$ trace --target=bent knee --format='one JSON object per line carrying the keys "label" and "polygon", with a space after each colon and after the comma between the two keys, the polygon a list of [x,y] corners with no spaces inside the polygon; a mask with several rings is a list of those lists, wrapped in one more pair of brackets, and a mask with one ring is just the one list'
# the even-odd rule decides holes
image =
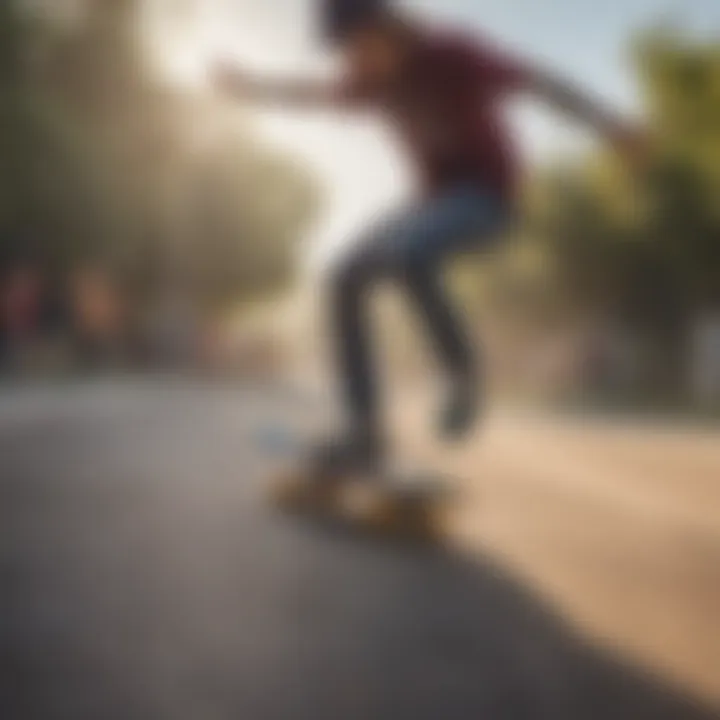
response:
{"label": "bent knee", "polygon": [[330,291],[337,298],[353,297],[362,293],[372,285],[380,276],[378,269],[368,258],[357,254],[350,254],[339,259],[328,269],[328,276]]}
{"label": "bent knee", "polygon": [[433,261],[433,258],[422,248],[415,246],[407,246],[394,249],[392,261],[392,275],[397,280],[412,285],[426,280],[429,276],[433,276],[438,270],[438,263]]}

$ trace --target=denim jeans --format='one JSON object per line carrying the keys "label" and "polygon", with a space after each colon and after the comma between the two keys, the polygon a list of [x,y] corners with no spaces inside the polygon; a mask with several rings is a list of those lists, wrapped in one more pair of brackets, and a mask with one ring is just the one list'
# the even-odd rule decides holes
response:
{"label": "denim jeans", "polygon": [[400,210],[381,220],[343,255],[331,275],[333,328],[338,368],[352,427],[361,432],[377,433],[377,378],[372,358],[371,335],[367,320],[368,297],[379,281],[389,281],[401,287],[415,305],[425,325],[438,356],[447,371],[453,375],[475,373],[479,363],[469,336],[451,303],[444,285],[443,274],[445,262],[461,252],[487,250],[496,245],[500,235],[509,224],[511,215],[507,202],[475,186],[459,185],[423,202]]}

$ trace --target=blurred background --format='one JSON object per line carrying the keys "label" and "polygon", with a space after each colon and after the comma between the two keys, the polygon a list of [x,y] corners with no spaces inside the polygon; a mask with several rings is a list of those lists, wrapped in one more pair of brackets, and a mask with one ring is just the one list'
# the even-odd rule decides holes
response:
{"label": "blurred background", "polygon": [[[293,295],[292,306],[316,284],[311,273],[365,221],[409,191],[403,160],[374,123],[254,112],[214,96],[203,83],[208,64],[228,56],[269,71],[322,72],[329,62],[316,48],[311,7],[305,2],[86,2],[7,2],[2,12],[3,131],[0,272],[2,359],[5,373],[66,372],[90,366],[211,365],[240,361],[248,343],[237,338],[243,316]],[[712,3],[696,0],[674,14],[649,0],[613,5],[598,15],[583,5],[576,21],[561,0],[543,9],[472,8],[459,0],[442,9],[417,6],[428,14],[481,25],[519,50],[576,79],[649,124],[654,142],[651,167],[639,178],[575,129],[532,108],[511,108],[518,135],[532,163],[526,190],[526,214],[510,251],[500,263],[460,269],[455,283],[468,309],[488,337],[505,385],[558,400],[654,406],[716,414],[720,395],[720,278],[717,196],[720,183],[717,16]],[[408,359],[418,354],[401,335]]]}
{"label": "blurred background", "polygon": [[[119,687],[85,688],[98,656],[140,710],[117,714],[125,718],[313,717],[322,693],[306,675],[294,709],[265,710],[270,679],[297,672],[274,639],[253,639],[254,652],[269,641],[276,652],[245,690],[265,694],[243,715],[231,696],[182,685],[202,658],[218,671],[224,693],[238,664],[224,633],[246,633],[248,609],[231,632],[229,597],[244,602],[207,570],[226,578],[240,540],[227,512],[243,518],[242,545],[255,547],[258,560],[247,559],[247,588],[270,628],[281,596],[326,593],[345,630],[379,643],[366,652],[386,653],[377,625],[409,591],[401,571],[393,581],[355,550],[318,550],[307,537],[277,549],[278,524],[262,525],[243,489],[263,466],[254,436],[262,420],[301,433],[326,414],[329,379],[324,358],[320,271],[366,221],[413,190],[403,160],[375,122],[261,111],[216,96],[204,82],[208,65],[232,56],[260,71],[324,75],[333,61],[318,49],[310,3],[303,0],[3,0],[0,9],[0,474],[7,538],[0,559],[0,578],[12,604],[0,636],[16,680],[6,718],[113,718],[103,704]],[[579,130],[522,103],[508,109],[529,163],[521,221],[502,257],[457,263],[449,279],[486,347],[497,409],[485,434],[458,451],[435,448],[424,427],[434,372],[402,306],[391,296],[379,298],[379,318],[401,440],[463,479],[470,493],[456,532],[477,558],[489,556],[540,595],[578,632],[695,703],[720,702],[720,429],[720,41],[720,6],[712,0],[619,2],[418,0],[405,4],[429,17],[487,30],[516,50],[580,82],[647,126],[653,143],[649,167],[634,173]],[[700,710],[671,710],[667,700],[630,703],[631,671],[618,671],[625,694],[592,685],[608,705],[537,705],[541,671],[506,681],[529,699],[526,714],[493,704],[494,717],[696,719]],[[464,600],[488,604],[485,622],[508,628],[516,670],[534,653],[512,629],[528,612],[508,616],[494,588]],[[340,578],[374,597],[371,617],[332,594]],[[272,391],[286,382],[317,399],[312,411]],[[337,717],[384,717],[390,705],[360,714],[333,702]],[[538,663],[570,682],[561,661],[549,651]],[[387,700],[389,691],[361,677],[365,694]],[[111,604],[130,586],[138,589],[136,605]],[[348,688],[361,670],[348,660]],[[33,705],[17,687],[47,699]],[[429,578],[443,575],[436,566],[420,566]],[[293,578],[279,590],[272,572]],[[284,615],[292,638],[301,622]],[[32,650],[51,640],[55,655]],[[64,691],[46,679],[63,676]],[[127,566],[125,552],[142,558]],[[345,562],[359,574],[343,576]]]}

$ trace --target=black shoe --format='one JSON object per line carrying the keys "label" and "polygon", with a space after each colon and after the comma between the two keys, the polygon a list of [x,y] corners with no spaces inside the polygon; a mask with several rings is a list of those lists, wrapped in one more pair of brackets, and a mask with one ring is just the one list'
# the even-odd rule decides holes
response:
{"label": "black shoe", "polygon": [[477,378],[474,374],[468,373],[451,377],[447,393],[439,417],[439,435],[448,440],[458,440],[464,438],[474,427],[480,416],[482,408],[480,386]]}
{"label": "black shoe", "polygon": [[310,451],[310,463],[312,467],[316,468],[319,475],[331,476],[338,473],[344,473],[351,471],[371,472],[379,468],[383,459],[382,444],[374,435],[353,433],[338,437],[321,443]]}

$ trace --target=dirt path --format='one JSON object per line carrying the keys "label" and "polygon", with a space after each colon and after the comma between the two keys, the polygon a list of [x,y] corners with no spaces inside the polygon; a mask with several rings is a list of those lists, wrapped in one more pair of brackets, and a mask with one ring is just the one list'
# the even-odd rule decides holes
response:
{"label": "dirt path", "polygon": [[[461,450],[452,453],[423,442],[427,454],[466,483],[468,502],[458,516],[457,530],[460,541],[500,556],[560,608],[581,630],[692,692],[711,698],[720,699],[720,623],[717,618],[720,605],[720,432],[636,424],[571,420],[500,412],[493,417],[483,433]],[[401,415],[407,437],[426,436],[421,427],[425,411],[418,407]]]}

